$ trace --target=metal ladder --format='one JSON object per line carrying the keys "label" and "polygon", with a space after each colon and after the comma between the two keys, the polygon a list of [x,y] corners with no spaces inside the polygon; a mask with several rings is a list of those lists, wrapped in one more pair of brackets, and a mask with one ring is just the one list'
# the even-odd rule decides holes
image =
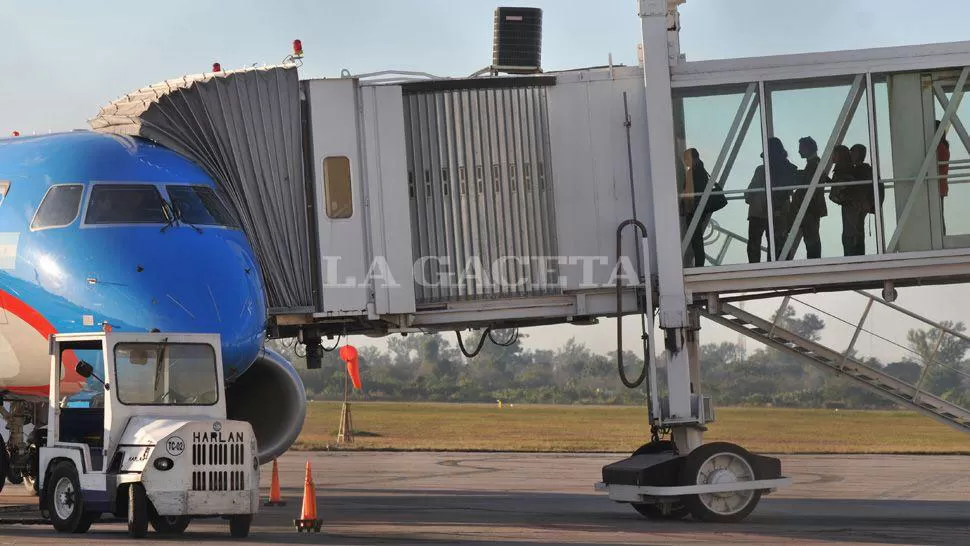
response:
{"label": "metal ladder", "polygon": [[[968,339],[960,334],[899,307],[882,301],[864,292],[856,292],[870,299],[862,319],[857,326],[852,342],[846,351],[840,352],[798,335],[769,320],[754,315],[727,302],[714,300],[709,303],[704,315],[715,322],[815,366],[850,378],[892,401],[915,410],[961,431],[970,433],[970,411],[921,389],[922,383],[927,371],[933,363],[925,363],[919,381],[914,385],[885,373],[849,356],[872,304],[877,302],[916,318],[940,330],[940,340],[946,334]],[[787,305],[790,297],[786,296],[781,309]]]}

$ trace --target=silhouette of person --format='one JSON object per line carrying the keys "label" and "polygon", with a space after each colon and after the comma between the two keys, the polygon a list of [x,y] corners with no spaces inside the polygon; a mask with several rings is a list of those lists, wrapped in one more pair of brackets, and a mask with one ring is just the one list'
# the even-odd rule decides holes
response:
{"label": "silhouette of person", "polygon": [[[787,220],[790,202],[791,187],[795,184],[797,167],[788,160],[788,154],[779,138],[771,136],[768,140],[768,156],[772,188],[783,188],[771,192],[771,209],[774,228],[774,254],[777,260],[788,232]],[[759,165],[755,170],[752,180],[745,195],[745,202],[749,205],[748,216],[749,227],[748,232],[747,251],[749,263],[760,263],[762,238],[768,236],[769,228],[766,189],[766,179],[764,165]]]}
{"label": "silhouette of person", "polygon": [[[941,213],[941,218],[943,221],[943,231],[946,231],[945,225],[944,204],[944,198],[948,196],[948,178],[950,155],[950,147],[944,130],[943,137],[938,145],[936,151],[939,180],[939,189]],[[938,131],[941,124],[940,120],[935,120],[935,127]]]}
{"label": "silhouette of person", "polygon": [[[827,215],[827,207],[825,202],[823,185],[830,181],[824,171],[807,207],[801,225],[797,227],[803,238],[806,249],[807,259],[821,258],[820,219]],[[803,203],[812,179],[819,168],[820,159],[818,155],[818,145],[812,137],[804,137],[799,140],[799,156],[806,160],[805,169],[798,171],[797,181],[799,188],[793,192],[790,223],[793,223],[797,214]],[[793,247],[791,253],[793,256],[798,247]]]}
{"label": "silhouette of person", "polygon": [[[688,196],[682,205],[682,209],[686,220],[686,227],[690,224],[694,212],[700,204],[701,198],[709,183],[709,176],[696,148],[689,148],[684,151],[682,159],[685,170],[685,192]],[[713,212],[711,208],[712,201],[710,196],[708,202],[691,237],[690,246],[692,253],[692,259],[688,262],[688,266],[701,267],[705,265],[704,243],[703,236]]]}
{"label": "silhouette of person", "polygon": [[[864,228],[865,216],[872,206],[871,175],[871,167],[869,167],[869,185],[858,184],[839,186],[834,187],[830,193],[830,200],[841,206],[843,224],[842,241],[845,256],[865,255],[865,243]],[[836,183],[845,183],[859,180],[859,174],[866,168],[861,165],[853,165],[853,155],[845,145],[837,145],[833,152],[833,165],[832,181]],[[857,148],[856,159],[860,155]]]}

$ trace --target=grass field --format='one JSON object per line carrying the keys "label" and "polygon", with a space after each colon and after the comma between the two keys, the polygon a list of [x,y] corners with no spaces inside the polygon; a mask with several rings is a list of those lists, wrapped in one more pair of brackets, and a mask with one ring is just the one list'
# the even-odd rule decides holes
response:
{"label": "grass field", "polygon": [[[358,433],[352,448],[340,445],[339,449],[356,449],[587,452],[631,452],[648,439],[649,429],[645,422],[645,409],[635,407],[526,405],[504,406],[476,404],[399,403],[354,402],[352,406],[353,424]],[[707,441],[725,440],[739,444],[753,451],[768,453],[970,453],[970,437],[916,413],[900,411],[848,411],[769,408],[717,408],[717,422],[710,424]],[[311,402],[303,432],[294,448],[306,450],[337,449],[335,439],[340,417],[340,402]]]}

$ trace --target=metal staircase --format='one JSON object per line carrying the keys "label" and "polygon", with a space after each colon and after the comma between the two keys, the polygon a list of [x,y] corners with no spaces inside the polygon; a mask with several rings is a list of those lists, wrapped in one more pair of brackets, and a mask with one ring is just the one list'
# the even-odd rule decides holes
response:
{"label": "metal staircase", "polygon": [[[945,335],[954,335],[970,342],[970,338],[899,307],[885,302],[864,292],[856,292],[870,299],[863,317],[856,326],[856,330],[849,348],[841,353],[790,331],[769,320],[754,315],[726,301],[711,300],[703,314],[711,320],[762,343],[823,369],[848,377],[896,403],[910,407],[958,430],[970,433],[970,411],[922,389],[923,380],[931,366],[938,365],[933,362],[924,363],[920,378],[914,385],[886,373],[850,356],[871,307],[875,302],[885,305],[932,326],[940,331],[939,340]],[[781,308],[788,305],[790,297],[786,296]]]}

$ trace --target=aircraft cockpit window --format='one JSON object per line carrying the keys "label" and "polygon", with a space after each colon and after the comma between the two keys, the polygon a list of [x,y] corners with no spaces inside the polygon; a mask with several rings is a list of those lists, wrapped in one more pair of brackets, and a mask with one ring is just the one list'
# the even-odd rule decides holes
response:
{"label": "aircraft cockpit window", "polygon": [[48,190],[41,203],[31,223],[31,229],[40,229],[62,227],[71,224],[78,215],[84,185],[78,184],[52,185]]}
{"label": "aircraft cockpit window", "polygon": [[167,222],[164,202],[158,190],[154,185],[144,184],[98,184],[93,187],[85,216],[85,224],[158,224]]}
{"label": "aircraft cockpit window", "polygon": [[233,227],[239,227],[229,210],[219,198],[213,188],[205,186],[181,185],[168,185],[167,189],[171,202],[180,220],[195,225],[211,225]]}

